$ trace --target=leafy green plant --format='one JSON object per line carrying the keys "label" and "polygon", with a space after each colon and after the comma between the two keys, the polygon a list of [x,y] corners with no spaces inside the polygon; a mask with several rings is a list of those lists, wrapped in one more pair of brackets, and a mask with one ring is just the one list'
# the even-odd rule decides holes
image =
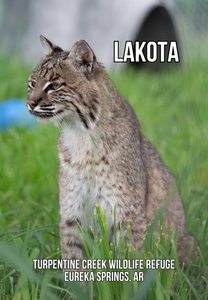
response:
{"label": "leafy green plant", "polygon": [[[7,295],[11,295],[12,299],[58,299],[49,289],[57,290],[59,299],[63,299],[65,293],[81,299],[120,299],[124,300],[131,299],[136,300],[139,296],[147,300],[152,299],[177,299],[187,299],[193,295],[198,299],[198,297],[205,297],[208,291],[200,292],[193,286],[202,274],[197,275],[191,262],[189,262],[185,273],[180,269],[177,257],[176,249],[177,239],[177,230],[173,239],[171,229],[166,240],[165,235],[166,223],[163,227],[162,215],[162,211],[160,212],[160,225],[161,231],[160,238],[155,238],[155,233],[151,228],[151,223],[148,227],[146,236],[144,240],[144,252],[138,253],[131,244],[131,235],[130,224],[128,221],[128,232],[123,233],[120,227],[119,248],[117,244],[116,229],[116,206],[114,212],[114,227],[115,247],[109,243],[106,215],[106,209],[103,213],[98,203],[94,212],[95,230],[91,226],[92,237],[88,230],[81,229],[81,236],[84,246],[86,255],[86,259],[106,260],[108,268],[103,270],[97,269],[87,270],[87,272],[93,272],[95,280],[88,283],[88,291],[87,293],[79,282],[71,282],[67,283],[69,289],[64,287],[63,276],[54,276],[54,272],[39,271],[38,273],[32,270],[32,260],[39,257],[40,251],[38,248],[30,249],[28,244],[29,240],[29,235],[34,231],[27,229],[23,240],[19,237],[15,238],[10,246],[1,241],[0,256],[4,261],[1,265],[3,276],[0,282],[1,286],[2,299],[7,299]],[[175,259],[175,270],[170,269],[146,270],[144,265],[144,282],[139,282],[133,280],[134,274],[138,270],[125,269],[129,277],[129,281],[114,281],[112,275],[109,275],[110,280],[98,280],[97,272],[123,272],[123,269],[109,269],[109,260],[117,259],[126,260],[141,259],[145,261],[147,259],[158,259]],[[205,264],[202,254],[200,253],[202,265],[205,269],[206,274],[208,277],[208,270]],[[196,278],[192,283],[190,278]],[[56,278],[56,284],[52,281]],[[150,235],[153,235],[150,240]]]}

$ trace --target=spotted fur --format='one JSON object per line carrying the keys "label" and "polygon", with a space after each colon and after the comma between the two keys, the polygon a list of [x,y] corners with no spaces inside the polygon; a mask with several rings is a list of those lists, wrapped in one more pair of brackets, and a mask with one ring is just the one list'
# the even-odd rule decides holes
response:
{"label": "spotted fur", "polygon": [[[60,215],[60,229],[62,256],[65,260],[74,258],[81,259],[83,255],[83,247],[79,238],[69,231],[78,229],[77,222],[83,227],[85,218],[87,193],[89,188],[89,180],[93,158],[95,161],[91,185],[90,217],[97,202],[101,204],[102,209],[107,209],[107,220],[110,242],[114,242],[113,231],[113,214],[114,206],[117,205],[117,231],[121,222],[123,229],[127,229],[127,220],[131,220],[132,242],[137,250],[141,249],[148,223],[152,220],[155,214],[168,195],[171,187],[175,181],[173,176],[161,160],[157,151],[146,138],[142,135],[139,122],[133,110],[126,100],[118,92],[101,64],[97,62],[95,55],[89,45],[84,41],[80,41],[74,44],[70,52],[63,50],[41,36],[41,41],[47,56],[30,76],[28,90],[28,108],[31,114],[36,115],[39,121],[46,123],[54,121],[64,125],[58,141],[59,161],[59,193]],[[164,222],[167,222],[167,233],[172,224],[174,231],[178,226],[178,245],[177,249],[180,262],[187,261],[187,251],[185,217],[183,205],[178,191],[175,191],[171,202],[164,215]],[[189,233],[189,244],[191,255],[193,247],[193,238]],[[93,224],[93,218],[89,221]]]}

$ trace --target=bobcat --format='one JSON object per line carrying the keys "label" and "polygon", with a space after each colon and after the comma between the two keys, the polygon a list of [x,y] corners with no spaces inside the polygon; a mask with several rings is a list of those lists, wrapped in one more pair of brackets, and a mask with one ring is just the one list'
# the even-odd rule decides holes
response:
{"label": "bobcat", "polygon": [[[102,209],[107,209],[107,222],[110,242],[114,242],[113,217],[114,206],[117,205],[116,216],[117,228],[119,232],[120,222],[125,230],[127,226],[127,220],[131,221],[132,244],[138,251],[142,248],[147,226],[168,195],[175,180],[168,168],[164,165],[157,151],[141,132],[140,124],[133,110],[125,98],[120,95],[113,83],[109,78],[102,64],[98,62],[94,53],[88,44],[83,40],[76,42],[72,47],[71,51],[64,51],[42,36],[40,38],[46,56],[34,72],[29,77],[27,106],[30,113],[36,116],[39,121],[45,123],[54,122],[58,124],[62,123],[63,127],[58,140],[59,166],[59,192],[61,249],[63,259],[83,259],[83,245],[78,235],[69,234],[69,229],[76,229],[79,225],[84,226],[84,215],[92,160],[96,157],[91,185],[91,216],[96,204],[100,203]],[[181,198],[178,191],[175,191],[171,202],[164,214],[163,220],[167,223],[166,233],[172,224],[174,231],[178,226],[178,234],[177,251],[180,264],[187,261],[187,236],[185,214]],[[188,233],[188,239],[191,256],[193,251],[193,236]],[[95,137],[99,131],[99,141]],[[158,228],[156,234],[160,233]]]}

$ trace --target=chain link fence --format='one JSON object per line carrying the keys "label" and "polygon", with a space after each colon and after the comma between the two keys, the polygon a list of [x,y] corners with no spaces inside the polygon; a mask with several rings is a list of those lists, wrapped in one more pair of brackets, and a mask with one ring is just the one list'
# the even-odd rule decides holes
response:
{"label": "chain link fence", "polygon": [[175,18],[180,39],[181,43],[182,49],[183,60],[187,61],[197,56],[203,58],[207,58],[208,40],[208,0],[172,0],[173,13]]}

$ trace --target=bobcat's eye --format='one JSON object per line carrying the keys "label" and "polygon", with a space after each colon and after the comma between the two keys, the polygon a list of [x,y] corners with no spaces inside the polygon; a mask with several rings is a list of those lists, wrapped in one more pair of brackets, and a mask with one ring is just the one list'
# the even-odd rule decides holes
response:
{"label": "bobcat's eye", "polygon": [[50,86],[50,87],[52,90],[56,90],[62,86],[62,83],[54,82],[56,83],[52,83]]}
{"label": "bobcat's eye", "polygon": [[34,88],[36,84],[36,82],[34,81],[29,81],[29,86],[32,88]]}
{"label": "bobcat's eye", "polygon": [[63,85],[65,84],[63,83],[56,82],[49,84],[45,89],[46,94],[48,92],[59,90],[62,86]]}

